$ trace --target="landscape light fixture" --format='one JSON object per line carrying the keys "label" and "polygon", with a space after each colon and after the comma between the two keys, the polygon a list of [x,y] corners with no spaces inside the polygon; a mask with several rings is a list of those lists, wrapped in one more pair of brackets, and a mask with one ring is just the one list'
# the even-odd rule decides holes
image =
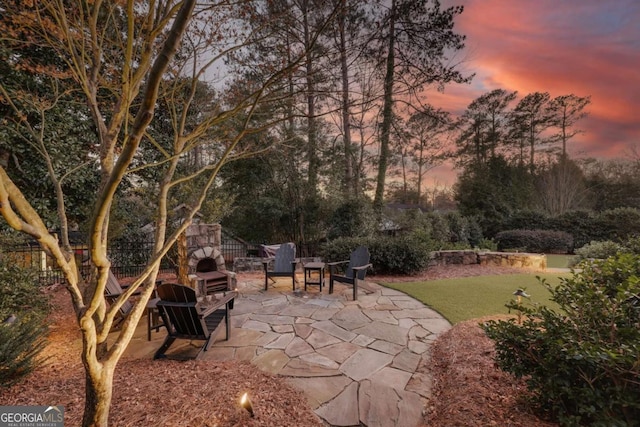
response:
{"label": "landscape light fixture", "polygon": [[242,396],[240,401],[240,405],[249,412],[251,417],[254,417],[254,413],[252,404],[250,399],[248,395],[249,394],[245,392]]}
{"label": "landscape light fixture", "polygon": [[520,298],[521,297],[529,298],[530,296],[530,295],[526,293],[523,289],[518,289],[512,294]]}
{"label": "landscape light fixture", "polygon": [[513,292],[514,297],[515,296],[516,296],[518,308],[518,324],[522,324],[522,310],[521,312],[522,297],[528,298],[531,296],[522,289],[520,288]]}

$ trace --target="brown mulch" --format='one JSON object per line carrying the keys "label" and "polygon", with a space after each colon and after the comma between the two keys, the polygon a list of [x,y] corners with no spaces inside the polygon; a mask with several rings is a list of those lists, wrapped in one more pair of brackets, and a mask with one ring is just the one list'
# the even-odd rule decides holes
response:
{"label": "brown mulch", "polygon": [[496,368],[493,358],[495,353],[493,342],[487,337],[479,326],[480,322],[490,318],[482,318],[459,323],[438,338],[432,349],[430,362],[424,369],[431,373],[434,385],[432,398],[426,412],[427,426],[432,427],[471,426],[475,427],[496,426],[525,427],[550,427],[559,425],[541,420],[532,413],[526,402],[527,390],[524,382]]}
{"label": "brown mulch", "polygon": [[[123,359],[118,365],[114,382],[114,395],[110,412],[110,425],[125,426],[155,425],[170,426],[323,426],[322,422],[313,413],[302,394],[280,378],[263,372],[246,362],[232,362],[127,360]],[[425,412],[425,426],[435,427],[454,426],[555,426],[534,417],[522,403],[526,392],[523,384],[497,369],[493,362],[493,345],[477,325],[479,321],[468,321],[457,325],[438,339],[433,348],[431,360],[420,368],[430,373],[434,380],[433,396]],[[48,359],[47,363],[21,382],[9,388],[0,388],[0,402],[4,405],[65,405],[65,425],[80,425],[84,402],[84,373],[80,359],[80,336],[67,292],[61,286],[50,290],[52,306],[50,342],[44,352]],[[430,269],[426,274],[400,278],[375,276],[369,280],[382,282],[416,280],[491,274],[513,274],[521,271],[499,267],[463,266]],[[255,417],[251,418],[237,403],[245,391],[260,398]]]}

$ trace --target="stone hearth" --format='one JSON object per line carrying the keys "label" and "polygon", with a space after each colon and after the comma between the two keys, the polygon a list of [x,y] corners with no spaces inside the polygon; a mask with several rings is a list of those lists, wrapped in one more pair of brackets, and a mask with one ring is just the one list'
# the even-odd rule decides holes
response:
{"label": "stone hearth", "polygon": [[221,226],[218,224],[192,224],[186,229],[187,247],[187,251],[189,274],[193,274],[197,272],[216,271],[226,271],[226,267],[224,258],[221,252]]}

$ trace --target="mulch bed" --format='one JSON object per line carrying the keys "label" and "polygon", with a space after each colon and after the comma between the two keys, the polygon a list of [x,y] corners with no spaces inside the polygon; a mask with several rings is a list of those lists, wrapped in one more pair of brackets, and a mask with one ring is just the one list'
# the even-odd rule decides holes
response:
{"label": "mulch bed", "polygon": [[[114,395],[110,412],[110,425],[125,426],[155,425],[170,426],[323,426],[307,403],[302,393],[287,384],[283,379],[263,372],[246,362],[231,362],[123,360],[118,364],[114,386]],[[493,345],[473,320],[457,325],[438,339],[434,346],[431,360],[419,368],[432,374],[434,381],[434,395],[425,411],[425,426],[433,427],[456,426],[555,426],[535,418],[522,403],[526,392],[524,385],[496,368],[493,362]],[[49,343],[44,352],[49,361],[24,380],[9,388],[0,388],[0,401],[4,405],[65,405],[65,425],[73,426],[81,424],[84,401],[84,373],[80,359],[80,336],[68,295],[62,287],[53,287],[49,290],[53,307]],[[499,267],[461,266],[432,269],[421,275],[399,278],[375,276],[368,279],[376,282],[416,280],[491,274],[513,274],[521,271]],[[246,391],[259,398],[254,419],[238,405],[239,397]]]}

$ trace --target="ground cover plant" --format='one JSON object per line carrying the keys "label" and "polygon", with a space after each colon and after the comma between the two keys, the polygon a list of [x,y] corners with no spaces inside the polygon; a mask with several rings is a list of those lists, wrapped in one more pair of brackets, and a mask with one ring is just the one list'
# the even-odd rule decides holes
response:
{"label": "ground cover plant", "polygon": [[419,300],[440,313],[453,324],[470,319],[493,315],[514,313],[504,305],[514,299],[513,292],[519,289],[525,289],[530,298],[524,299],[523,305],[546,304],[553,304],[549,299],[549,293],[536,277],[539,276],[551,284],[556,284],[560,282],[560,277],[569,277],[570,273],[547,273],[543,274],[523,273],[503,275],[464,277],[427,281],[395,283],[381,283],[384,285],[401,291]]}
{"label": "ground cover plant", "polygon": [[0,368],[0,386],[7,386],[12,384],[28,374],[40,364],[42,360],[37,357],[46,344],[47,326],[45,320],[49,308],[47,299],[38,285],[37,276],[33,270],[21,268],[8,257],[0,253],[0,323]]}

